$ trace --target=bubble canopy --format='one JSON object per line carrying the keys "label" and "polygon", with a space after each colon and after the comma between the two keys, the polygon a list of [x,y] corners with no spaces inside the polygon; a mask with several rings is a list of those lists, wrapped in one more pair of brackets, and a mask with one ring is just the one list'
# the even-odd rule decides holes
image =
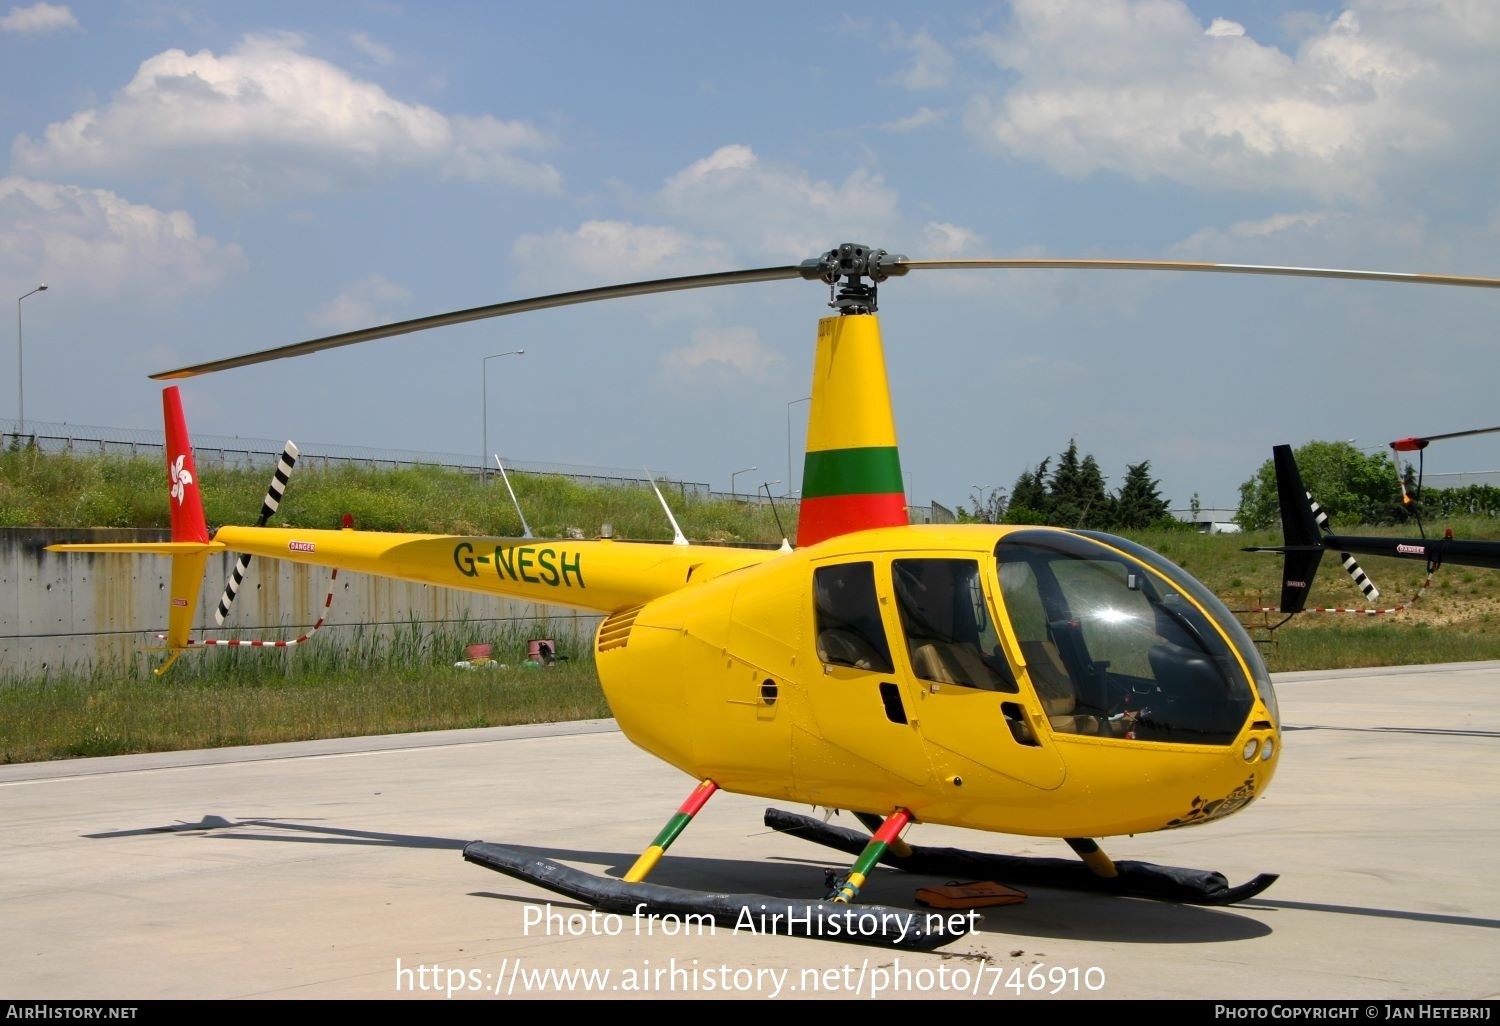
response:
{"label": "bubble canopy", "polygon": [[[1111,725],[1110,735],[1135,740],[1224,746],[1236,743],[1259,694],[1275,722],[1279,717],[1269,673],[1247,630],[1209,589],[1163,556],[1115,535],[1084,531],[1025,530],[1008,534],[995,548],[1003,604],[1023,653],[1041,654],[1050,666],[1048,687],[1070,690],[1076,709]],[[1033,682],[1041,691],[1043,674],[1033,672]],[[1028,665],[1037,665],[1038,655],[1028,655]]]}

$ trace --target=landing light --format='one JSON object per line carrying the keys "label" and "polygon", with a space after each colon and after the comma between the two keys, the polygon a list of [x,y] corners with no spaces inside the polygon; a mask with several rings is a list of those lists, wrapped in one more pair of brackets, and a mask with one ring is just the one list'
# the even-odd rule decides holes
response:
{"label": "landing light", "polygon": [[1259,739],[1252,738],[1246,742],[1243,753],[1243,758],[1247,761],[1254,761],[1258,752],[1260,747],[1260,743]]}

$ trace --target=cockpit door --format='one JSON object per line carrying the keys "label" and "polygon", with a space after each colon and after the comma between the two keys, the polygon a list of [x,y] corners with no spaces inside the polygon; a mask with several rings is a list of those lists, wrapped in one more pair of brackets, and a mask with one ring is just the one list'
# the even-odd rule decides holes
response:
{"label": "cockpit door", "polygon": [[993,562],[967,557],[901,557],[890,561],[890,581],[901,630],[894,638],[898,668],[915,698],[914,719],[926,744],[934,775],[941,780],[963,779],[966,792],[973,795],[988,782],[1000,800],[1006,780],[1048,790],[1058,787],[1065,777],[1065,764],[1022,700],[1012,658],[1007,656],[988,568]]}
{"label": "cockpit door", "polygon": [[930,770],[920,735],[912,721],[909,686],[897,672],[888,635],[881,588],[877,586],[875,562],[858,558],[825,562],[814,567],[814,620],[812,633],[819,674],[807,685],[807,701],[815,720],[817,736],[806,738],[807,743],[800,751],[794,735],[794,767],[800,781],[814,787],[822,777],[831,782],[848,779],[851,768],[872,786],[888,776],[921,786],[931,781]]}

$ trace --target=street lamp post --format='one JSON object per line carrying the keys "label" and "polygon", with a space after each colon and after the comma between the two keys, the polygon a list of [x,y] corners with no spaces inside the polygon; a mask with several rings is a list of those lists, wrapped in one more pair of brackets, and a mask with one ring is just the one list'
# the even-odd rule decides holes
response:
{"label": "street lamp post", "polygon": [[47,284],[40,284],[38,287],[17,298],[18,385],[18,419],[19,425],[18,438],[25,435],[24,393],[23,358],[23,343],[21,301],[30,296],[48,289]]}
{"label": "street lamp post", "polygon": [[482,435],[483,439],[480,464],[481,482],[487,481],[487,464],[489,459],[487,429],[488,431],[487,402],[487,365],[489,360],[504,356],[524,354],[524,348],[483,357],[482,362],[482,384],[483,388],[482,407]]}
{"label": "street lamp post", "polygon": [[791,407],[799,403],[810,401],[811,396],[799,398],[786,403],[788,476],[786,482],[789,491],[794,479],[792,475],[793,466],[791,420]]}
{"label": "street lamp post", "polygon": [[735,484],[735,480],[739,474],[758,470],[758,467],[754,466],[733,472],[731,476],[731,500],[733,501],[737,496]]}

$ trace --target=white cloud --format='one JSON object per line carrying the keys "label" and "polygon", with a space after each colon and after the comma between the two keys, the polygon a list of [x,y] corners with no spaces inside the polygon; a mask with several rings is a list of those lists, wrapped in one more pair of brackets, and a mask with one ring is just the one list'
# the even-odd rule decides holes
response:
{"label": "white cloud", "polygon": [[703,328],[693,331],[691,345],[670,352],[661,358],[659,365],[663,383],[668,385],[692,383],[705,386],[719,384],[740,385],[748,381],[758,383],[778,380],[785,362],[784,357],[761,344],[757,332],[749,328]]}
{"label": "white cloud", "polygon": [[971,230],[950,223],[930,222],[922,227],[923,257],[929,259],[961,258],[981,256],[979,249],[984,240]]}
{"label": "white cloud", "polygon": [[924,30],[910,36],[893,29],[893,48],[910,52],[911,63],[888,80],[908,90],[918,91],[943,88],[950,83],[956,62],[949,50]]}
{"label": "white cloud", "polygon": [[411,299],[409,290],[379,275],[371,275],[345,289],[337,296],[314,312],[311,318],[314,325],[330,334],[393,322],[398,318],[390,311]]}
{"label": "white cloud", "polygon": [[351,38],[353,45],[368,57],[380,64],[390,64],[394,58],[392,50],[387,46],[373,39],[364,32],[355,32]]}
{"label": "white cloud", "polygon": [[923,106],[912,114],[895,120],[886,122],[880,126],[883,130],[899,134],[915,131],[945,121],[948,116],[947,112],[930,108]]}
{"label": "white cloud", "polygon": [[659,216],[662,224],[641,224],[618,220],[589,221],[573,231],[521,237],[511,251],[523,282],[532,287],[577,288],[579,280],[611,283],[752,267],[765,260],[801,262],[826,250],[836,240],[892,237],[898,218],[896,194],[877,176],[858,168],[839,184],[815,180],[801,168],[763,163],[748,146],[731,143],[695,161],[667,179],[660,190],[638,203]]}
{"label": "white cloud", "polygon": [[761,161],[749,147],[736,144],[723,147],[668,179],[650,203],[668,219],[691,226],[707,234],[733,241],[741,249],[782,259],[802,260],[828,249],[831,240],[846,241],[893,237],[898,220],[897,195],[880,176],[858,167],[839,183],[813,179],[803,168]]}
{"label": "white cloud", "polygon": [[252,200],[267,192],[318,191],[376,180],[413,168],[543,191],[558,191],[561,179],[554,168],[522,158],[521,152],[543,148],[549,141],[531,125],[488,117],[449,117],[429,107],[397,101],[376,84],[354,78],[342,68],[302,53],[300,38],[285,34],[248,38],[226,55],[168,50],[146,60],[131,81],[102,108],[81,111],[47,127],[41,139],[20,135],[12,146],[14,167],[32,174],[190,176],[222,198]]}
{"label": "white cloud", "polygon": [[168,212],[126,201],[113,192],[43,182],[17,177],[0,178],[0,276],[36,277],[82,297],[111,298],[129,294],[152,300],[170,300],[211,285],[242,266],[241,248],[197,234],[193,219],[182,211]]}
{"label": "white cloud", "polygon": [[[1470,273],[1468,250],[1485,250],[1467,235],[1448,233],[1435,235],[1425,215],[1388,212],[1373,215],[1333,209],[1310,209],[1231,223],[1227,227],[1203,229],[1185,238],[1171,248],[1171,258],[1214,262],[1259,263],[1313,267],[1348,267],[1416,273]],[[1352,263],[1348,254],[1360,254]]]}
{"label": "white cloud", "polygon": [[24,34],[38,34],[79,27],[79,23],[68,6],[41,2],[25,7],[11,7],[8,13],[0,17],[0,31]]}
{"label": "white cloud", "polygon": [[1212,252],[1222,242],[1283,237],[1291,233],[1304,234],[1323,234],[1335,220],[1345,220],[1348,216],[1325,210],[1275,214],[1266,218],[1236,222],[1224,229],[1205,229],[1184,240],[1173,249],[1176,254]]}
{"label": "white cloud", "polygon": [[603,220],[586,222],[573,231],[557,231],[544,236],[521,236],[513,246],[511,256],[519,269],[518,280],[533,289],[553,288],[571,290],[590,282],[606,284],[701,273],[708,267],[716,271],[725,267],[729,256],[716,244],[667,227]]}
{"label": "white cloud", "polygon": [[1358,0],[1334,20],[1317,25],[1294,53],[1260,43],[1236,23],[1217,18],[1206,27],[1180,0],[1015,0],[1012,21],[1002,30],[978,38],[978,48],[1015,81],[1006,90],[972,100],[965,119],[970,132],[1001,151],[1036,160],[1074,178],[1110,170],[1141,180],[1161,178],[1203,188],[1292,189],[1324,199],[1374,199],[1385,176],[1409,161],[1440,161],[1451,146],[1495,148],[1492,113],[1483,99],[1500,86],[1500,7],[1457,0],[1410,6]]}
{"label": "white cloud", "polygon": [[[858,168],[839,184],[816,180],[802,168],[762,162],[749,146],[728,144],[668,177],[656,194],[629,202],[660,215],[660,224],[645,224],[619,220],[590,220],[574,230],[521,237],[511,251],[519,285],[533,293],[794,263],[815,257],[840,242],[883,242],[894,251],[922,258],[979,256],[986,241],[961,224],[933,221],[917,226],[902,217],[896,195],[880,177]],[[669,305],[647,307],[648,312],[661,320],[713,316],[712,289],[680,296]]]}
{"label": "white cloud", "polygon": [[515,156],[516,151],[546,148],[551,143],[542,132],[525,122],[500,120],[488,115],[476,117],[456,116],[451,121],[454,130],[453,144],[443,166],[445,175],[471,181],[494,181],[541,193],[558,193],[561,189],[561,176],[551,165],[533,163]]}

